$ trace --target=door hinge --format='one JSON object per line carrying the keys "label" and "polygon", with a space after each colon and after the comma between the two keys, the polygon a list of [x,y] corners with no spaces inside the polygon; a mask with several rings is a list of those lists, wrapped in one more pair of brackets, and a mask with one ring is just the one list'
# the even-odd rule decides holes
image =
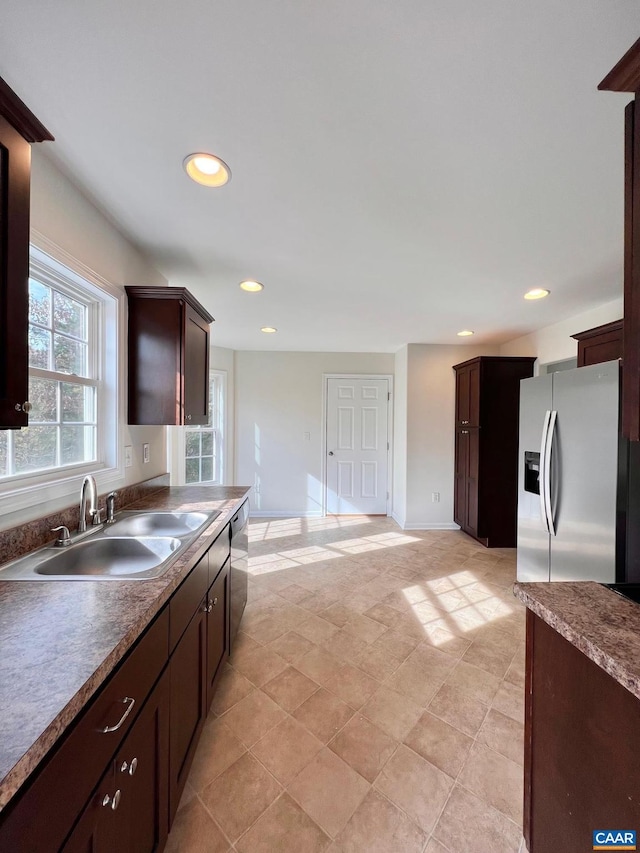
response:
{"label": "door hinge", "polygon": [[390,448],[389,442],[387,442],[387,450],[391,449]]}
{"label": "door hinge", "polygon": [[389,500],[389,492],[387,492],[386,495],[386,499]]}
{"label": "door hinge", "polygon": [[388,392],[387,397],[388,401],[390,401],[390,392]]}

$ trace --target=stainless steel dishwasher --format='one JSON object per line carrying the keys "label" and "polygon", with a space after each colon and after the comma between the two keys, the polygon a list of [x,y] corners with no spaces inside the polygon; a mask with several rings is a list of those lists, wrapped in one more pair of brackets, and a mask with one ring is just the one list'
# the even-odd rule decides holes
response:
{"label": "stainless steel dishwasher", "polygon": [[248,531],[249,501],[246,500],[232,520],[230,525],[231,531],[231,562],[230,585],[230,633],[231,649],[233,644],[247,600],[248,570]]}

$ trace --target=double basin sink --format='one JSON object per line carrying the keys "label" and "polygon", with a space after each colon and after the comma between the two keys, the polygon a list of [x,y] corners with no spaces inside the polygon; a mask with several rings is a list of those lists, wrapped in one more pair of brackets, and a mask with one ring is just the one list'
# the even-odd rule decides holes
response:
{"label": "double basin sink", "polygon": [[113,524],[100,526],[76,537],[72,537],[72,544],[64,548],[47,546],[10,563],[0,569],[0,580],[142,580],[158,578],[220,512],[166,512],[126,511],[118,513]]}

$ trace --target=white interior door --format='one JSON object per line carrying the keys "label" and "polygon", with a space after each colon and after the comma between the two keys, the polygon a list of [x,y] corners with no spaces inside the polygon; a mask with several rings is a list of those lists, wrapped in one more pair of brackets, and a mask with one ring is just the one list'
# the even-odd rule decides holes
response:
{"label": "white interior door", "polygon": [[327,378],[327,418],[326,441],[327,512],[331,514],[387,514],[389,380],[372,378]]}

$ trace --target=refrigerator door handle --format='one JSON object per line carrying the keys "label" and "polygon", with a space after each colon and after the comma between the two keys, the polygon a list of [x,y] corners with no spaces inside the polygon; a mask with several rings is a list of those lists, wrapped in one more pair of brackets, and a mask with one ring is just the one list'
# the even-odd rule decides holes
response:
{"label": "refrigerator door handle", "polygon": [[545,443],[545,453],[542,465],[544,473],[543,478],[544,502],[546,510],[546,525],[551,535],[556,536],[555,524],[553,516],[552,498],[551,491],[551,461],[555,432],[555,427],[557,416],[557,410],[552,410],[549,415],[547,434],[547,439]]}
{"label": "refrigerator door handle", "polygon": [[539,491],[541,512],[541,516],[546,533],[550,533],[546,500],[547,491],[545,477],[545,466],[546,450],[548,442],[549,426],[551,415],[551,411],[547,409],[543,424],[541,443],[540,456],[539,483]]}

